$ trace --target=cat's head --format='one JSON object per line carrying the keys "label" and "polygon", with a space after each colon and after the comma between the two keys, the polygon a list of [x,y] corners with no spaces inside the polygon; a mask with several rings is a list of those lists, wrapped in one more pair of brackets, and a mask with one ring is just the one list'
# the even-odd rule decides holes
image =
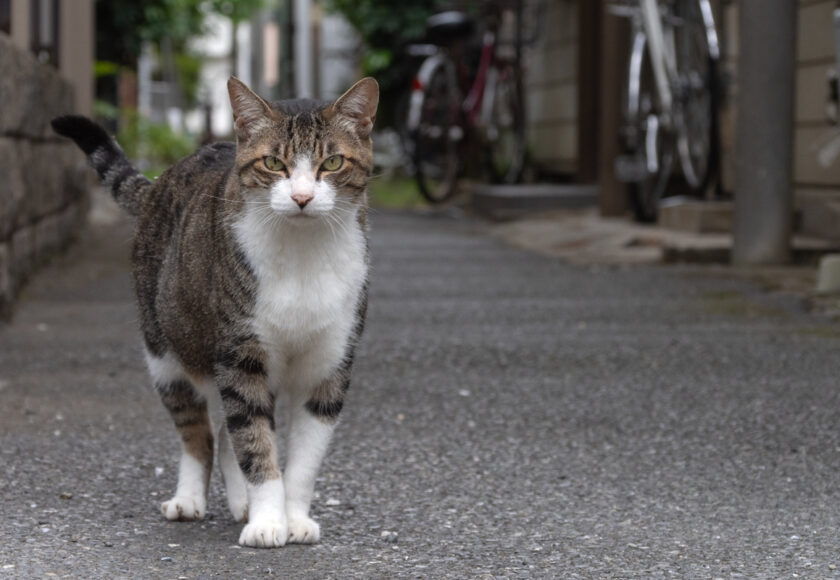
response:
{"label": "cat's head", "polygon": [[290,222],[302,224],[355,208],[366,201],[366,189],[373,165],[371,133],[377,109],[379,92],[378,85],[373,78],[363,78],[333,103],[319,103],[311,101],[284,101],[270,105],[237,79],[231,78],[228,83],[237,141],[237,156],[236,169],[244,202]]}

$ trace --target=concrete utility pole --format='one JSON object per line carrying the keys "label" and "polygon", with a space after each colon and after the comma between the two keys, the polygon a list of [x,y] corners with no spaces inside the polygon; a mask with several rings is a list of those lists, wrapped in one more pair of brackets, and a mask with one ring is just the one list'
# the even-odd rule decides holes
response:
{"label": "concrete utility pole", "polygon": [[733,264],[744,266],[780,264],[790,261],[790,240],[792,228],[792,160],[793,142],[796,22],[798,3],[790,0],[740,0],[740,44],[737,124],[737,177],[735,199],[734,241],[732,258]]}

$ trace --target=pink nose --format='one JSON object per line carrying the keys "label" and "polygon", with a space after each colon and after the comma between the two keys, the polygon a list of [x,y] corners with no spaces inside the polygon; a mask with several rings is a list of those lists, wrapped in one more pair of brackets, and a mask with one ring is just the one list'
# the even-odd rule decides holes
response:
{"label": "pink nose", "polygon": [[313,199],[313,195],[310,193],[296,193],[291,196],[293,200],[300,208],[300,209],[304,209],[307,204]]}

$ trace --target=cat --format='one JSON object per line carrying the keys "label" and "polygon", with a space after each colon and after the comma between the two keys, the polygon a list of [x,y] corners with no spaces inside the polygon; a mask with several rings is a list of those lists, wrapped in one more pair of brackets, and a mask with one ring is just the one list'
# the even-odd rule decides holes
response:
{"label": "cat", "polygon": [[[320,540],[320,527],[309,515],[315,480],[348,391],[355,350],[363,330],[367,306],[368,266],[367,186],[373,163],[371,135],[380,93],[376,81],[365,77],[333,103],[297,99],[269,104],[233,76],[228,82],[236,142],[207,145],[150,181],[132,166],[117,143],[99,125],[82,116],[65,116],[52,120],[54,131],[75,141],[122,208],[137,218],[132,255],[132,269],[148,368],[153,382],[181,437],[182,448],[175,496],[160,505],[167,520],[198,520],[205,515],[209,481],[213,463],[214,439],[206,399],[214,386],[221,396],[224,423],[219,430],[219,460],[232,516],[244,524],[238,543],[254,547],[278,547],[289,543],[314,543]],[[274,414],[276,397],[282,393],[289,399],[289,428],[285,471],[278,467]]]}

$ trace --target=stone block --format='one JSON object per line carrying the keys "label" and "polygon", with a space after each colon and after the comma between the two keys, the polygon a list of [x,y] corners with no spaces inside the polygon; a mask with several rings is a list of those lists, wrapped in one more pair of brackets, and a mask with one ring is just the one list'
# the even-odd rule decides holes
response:
{"label": "stone block", "polygon": [[11,263],[11,255],[9,243],[0,243],[0,320],[8,320],[11,315],[12,305],[14,301],[14,286],[12,282]]}
{"label": "stone block", "polygon": [[22,176],[23,166],[20,159],[21,148],[29,147],[26,142],[0,137],[0,241],[9,241],[15,225],[20,203],[25,193],[25,189]]}
{"label": "stone block", "polygon": [[71,199],[82,197],[84,192],[78,176],[79,166],[84,163],[83,158],[72,146],[63,143],[45,142],[36,142],[28,143],[19,139],[19,154],[23,168],[22,179],[25,192],[18,206],[16,221],[17,227],[36,222],[42,217],[55,212],[68,204]]}
{"label": "stone block", "polygon": [[819,293],[840,293],[840,254],[830,254],[822,257],[819,263],[816,290]]}
{"label": "stone block", "polygon": [[659,225],[665,228],[680,231],[695,233],[731,233],[733,226],[734,207],[731,201],[707,201],[684,199],[671,203],[666,199],[659,211]]}
{"label": "stone block", "polygon": [[60,229],[60,222],[63,212],[50,215],[43,218],[35,224],[35,240],[34,259],[37,264],[48,258],[61,248],[63,240]]}
{"label": "stone block", "polygon": [[48,122],[55,116],[72,113],[74,109],[74,96],[72,86],[51,67],[41,64],[28,52],[20,49],[12,43],[8,36],[0,35],[0,94],[3,102],[0,108],[0,132],[9,135],[36,137],[34,138],[55,137]]}
{"label": "stone block", "polygon": [[523,184],[519,185],[481,185],[475,188],[472,195],[473,209],[482,216],[498,220],[511,219],[525,215],[555,210],[593,207],[597,205],[598,193],[598,186],[582,185],[538,184]]}
{"label": "stone block", "polygon": [[803,196],[797,204],[801,212],[800,232],[805,235],[816,236],[840,241],[840,198],[828,195],[815,195],[813,196]]}
{"label": "stone block", "polygon": [[21,287],[35,266],[36,249],[35,242],[35,232],[32,226],[19,229],[13,235],[11,245],[11,280],[15,293]]}
{"label": "stone block", "polygon": [[71,204],[57,216],[58,250],[64,250],[69,244],[78,234],[85,222],[89,205],[83,201]]}

